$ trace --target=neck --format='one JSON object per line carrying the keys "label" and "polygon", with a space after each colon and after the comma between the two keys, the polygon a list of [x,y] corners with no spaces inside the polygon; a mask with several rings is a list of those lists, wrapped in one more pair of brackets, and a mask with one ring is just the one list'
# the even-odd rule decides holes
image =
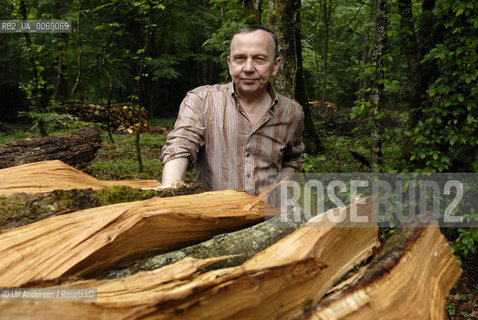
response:
{"label": "neck", "polygon": [[272,98],[271,97],[268,93],[265,94],[259,97],[250,97],[244,98],[240,96],[239,97],[240,102],[241,100],[241,104],[246,111],[258,111],[267,109],[270,106]]}
{"label": "neck", "polygon": [[261,107],[261,108],[265,106],[268,107],[270,104],[272,99],[267,89],[265,91],[259,94],[255,95],[244,95],[239,92],[237,92],[237,94],[242,105],[246,108],[251,109],[255,109]]}

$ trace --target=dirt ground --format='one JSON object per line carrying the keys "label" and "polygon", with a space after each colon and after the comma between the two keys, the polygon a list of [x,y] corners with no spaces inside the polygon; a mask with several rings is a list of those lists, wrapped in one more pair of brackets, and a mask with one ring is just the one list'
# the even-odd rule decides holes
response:
{"label": "dirt ground", "polygon": [[459,280],[451,292],[447,299],[448,320],[459,320],[478,319],[478,254],[475,255],[464,261],[463,269],[463,273]]}

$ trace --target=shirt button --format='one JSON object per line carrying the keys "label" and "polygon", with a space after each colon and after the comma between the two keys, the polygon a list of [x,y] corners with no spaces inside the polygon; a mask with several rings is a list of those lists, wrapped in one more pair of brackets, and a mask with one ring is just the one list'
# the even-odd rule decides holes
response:
{"label": "shirt button", "polygon": [[246,153],[246,157],[250,157],[252,155],[250,153]]}
{"label": "shirt button", "polygon": [[252,174],[247,174],[248,179],[251,175]]}

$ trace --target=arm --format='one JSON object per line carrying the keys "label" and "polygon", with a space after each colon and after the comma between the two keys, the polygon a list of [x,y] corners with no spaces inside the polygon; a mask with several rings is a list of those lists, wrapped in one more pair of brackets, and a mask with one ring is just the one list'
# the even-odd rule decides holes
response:
{"label": "arm", "polygon": [[173,181],[182,180],[184,179],[188,164],[188,158],[178,158],[171,160],[164,164],[162,176],[162,182],[163,186],[171,184]]}
{"label": "arm", "polygon": [[162,183],[164,185],[171,184],[171,182],[184,179],[187,169],[193,167],[197,159],[197,155],[200,147],[204,145],[204,136],[205,128],[202,109],[203,105],[203,99],[192,91],[187,94],[181,105],[174,129],[169,133],[166,143],[163,147],[160,159],[163,164]]}

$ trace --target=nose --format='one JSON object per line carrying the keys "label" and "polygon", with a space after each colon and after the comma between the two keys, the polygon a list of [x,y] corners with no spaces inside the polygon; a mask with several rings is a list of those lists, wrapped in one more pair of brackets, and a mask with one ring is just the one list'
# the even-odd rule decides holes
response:
{"label": "nose", "polygon": [[244,72],[253,72],[255,69],[253,62],[253,60],[249,58],[250,59],[247,59],[245,64],[244,67]]}

